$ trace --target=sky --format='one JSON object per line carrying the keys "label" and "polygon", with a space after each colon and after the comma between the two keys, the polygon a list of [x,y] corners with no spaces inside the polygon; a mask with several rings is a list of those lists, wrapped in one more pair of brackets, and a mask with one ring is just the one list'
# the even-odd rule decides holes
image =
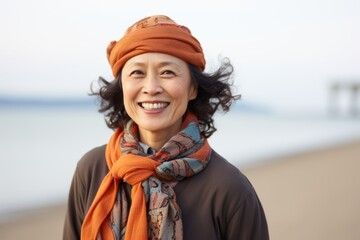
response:
{"label": "sky", "polygon": [[[221,58],[228,57],[235,68],[234,81],[237,93],[242,94],[243,101],[252,102],[275,110],[294,111],[322,111],[327,108],[329,97],[329,85],[334,81],[360,81],[360,0],[227,0],[217,1],[211,0],[183,1],[159,0],[121,0],[34,0],[30,1],[22,0],[2,1],[0,12],[0,96],[31,97],[86,97],[91,83],[97,80],[100,75],[112,81],[111,71],[106,58],[105,49],[110,41],[120,39],[128,26],[145,17],[156,14],[165,14],[180,24],[189,27],[193,34],[202,44],[207,61],[206,71],[210,72],[216,69]],[[342,94],[345,102],[348,95]]]}

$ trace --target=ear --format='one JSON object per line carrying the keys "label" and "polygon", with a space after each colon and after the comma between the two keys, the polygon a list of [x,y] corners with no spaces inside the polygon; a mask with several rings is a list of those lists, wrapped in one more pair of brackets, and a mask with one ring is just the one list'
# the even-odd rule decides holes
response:
{"label": "ear", "polygon": [[198,91],[197,85],[195,86],[196,85],[192,83],[190,86],[189,95],[189,101],[192,100],[196,99]]}

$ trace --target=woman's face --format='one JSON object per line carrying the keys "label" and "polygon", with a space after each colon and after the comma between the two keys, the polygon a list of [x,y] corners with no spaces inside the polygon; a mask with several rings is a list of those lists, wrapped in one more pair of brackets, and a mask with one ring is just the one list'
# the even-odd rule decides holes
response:
{"label": "woman's face", "polygon": [[128,60],[123,67],[121,74],[123,92],[125,109],[130,117],[138,124],[140,135],[145,134],[157,134],[167,140],[179,131],[182,122],[182,118],[187,108],[189,101],[196,98],[197,94],[197,89],[192,83],[189,70],[187,63],[180,59],[167,54],[157,53],[146,53],[136,56]]}

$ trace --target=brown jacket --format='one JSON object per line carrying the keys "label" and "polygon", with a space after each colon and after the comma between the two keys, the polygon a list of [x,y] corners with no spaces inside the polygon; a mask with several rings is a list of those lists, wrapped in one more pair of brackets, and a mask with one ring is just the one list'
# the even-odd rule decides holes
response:
{"label": "brown jacket", "polygon": [[[181,209],[183,225],[184,240],[211,240],[216,239],[239,240],[269,240],[267,224],[263,209],[254,189],[248,180],[239,170],[213,151],[208,166],[201,172],[191,177],[181,181],[173,188],[176,193],[177,201]],[[68,207],[65,222],[63,239],[69,240],[80,239],[81,226],[87,212],[90,207],[104,176],[107,174],[108,170],[105,159],[105,146],[101,146],[90,151],[79,161],[74,175],[69,194]],[[131,187],[127,186],[129,192]]]}

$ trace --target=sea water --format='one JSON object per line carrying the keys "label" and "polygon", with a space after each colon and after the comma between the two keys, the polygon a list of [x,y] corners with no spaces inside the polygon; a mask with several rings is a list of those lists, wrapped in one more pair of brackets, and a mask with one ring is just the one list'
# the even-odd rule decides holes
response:
{"label": "sea water", "polygon": [[[59,108],[41,107],[18,107],[14,108],[0,108],[0,220],[5,219],[10,213],[21,210],[66,201],[69,188],[76,164],[83,154],[94,147],[105,144],[113,132],[106,127],[102,114],[97,113],[96,109],[88,107]],[[224,115],[218,114],[215,119],[215,125],[219,130],[208,140],[213,148],[235,165],[243,167],[282,155],[305,151],[340,143],[360,139],[360,122],[358,118],[331,118],[324,116],[318,116],[296,117],[287,115],[241,112],[234,111]]]}

